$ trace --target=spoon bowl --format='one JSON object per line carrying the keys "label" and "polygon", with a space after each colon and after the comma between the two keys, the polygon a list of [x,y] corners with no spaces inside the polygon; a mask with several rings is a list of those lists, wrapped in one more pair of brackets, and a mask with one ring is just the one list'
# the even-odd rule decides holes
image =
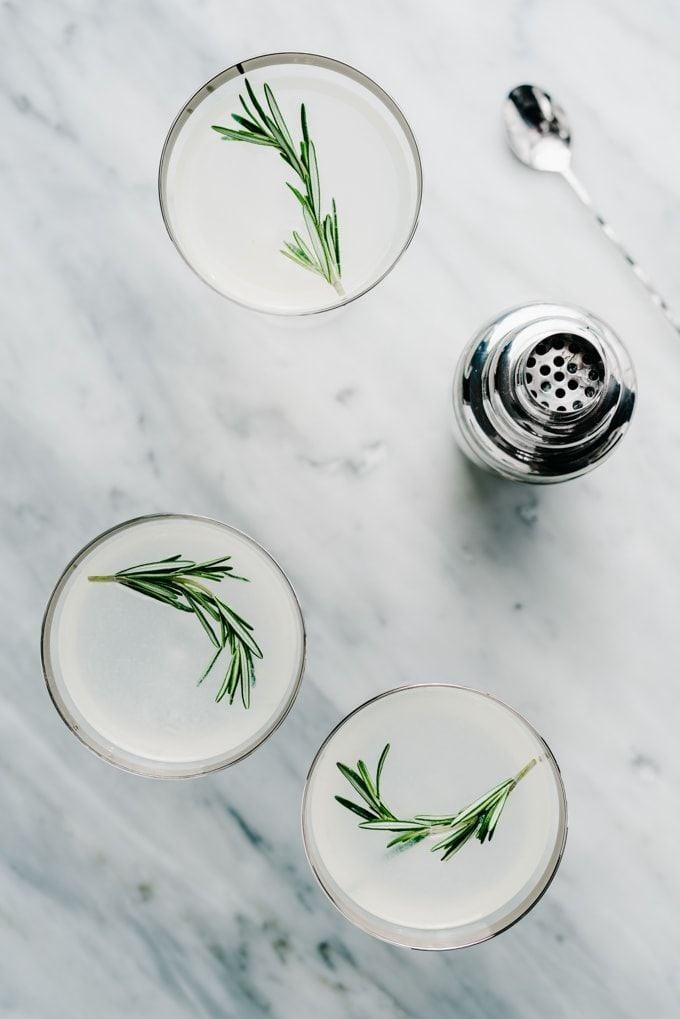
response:
{"label": "spoon bowl", "polygon": [[550,172],[565,173],[569,168],[571,157],[571,134],[565,113],[560,106],[553,102],[549,94],[534,85],[522,84],[509,92],[504,105],[504,118],[509,145],[515,156],[523,163],[531,168]]}

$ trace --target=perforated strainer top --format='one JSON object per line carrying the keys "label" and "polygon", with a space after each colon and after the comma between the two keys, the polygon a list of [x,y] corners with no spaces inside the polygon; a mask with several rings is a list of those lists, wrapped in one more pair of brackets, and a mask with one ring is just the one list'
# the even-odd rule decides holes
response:
{"label": "perforated strainer top", "polygon": [[559,333],[541,340],[528,354],[522,365],[523,382],[532,399],[552,413],[572,413],[587,410],[597,399],[603,388],[605,369],[599,352],[589,341],[580,336],[568,333]]}

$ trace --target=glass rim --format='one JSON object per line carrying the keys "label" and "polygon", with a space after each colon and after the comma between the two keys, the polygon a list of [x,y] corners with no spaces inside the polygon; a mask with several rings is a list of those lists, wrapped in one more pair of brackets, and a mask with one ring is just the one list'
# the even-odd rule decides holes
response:
{"label": "glass rim", "polygon": [[[293,706],[298,695],[305,669],[307,652],[307,638],[304,618],[297,594],[288,576],[274,557],[250,535],[220,520],[208,516],[186,513],[152,513],[130,518],[106,529],[81,547],[63,569],[51,592],[42,618],[40,645],[43,678],[51,701],[62,721],[73,735],[89,750],[102,760],[121,770],[141,777],[165,780],[181,780],[195,778],[225,769],[239,763],[259,748],[283,723]],[[280,575],[291,594],[300,628],[301,646],[296,676],[293,685],[257,741],[236,757],[224,760],[224,755],[215,757],[198,766],[191,766],[191,761],[181,765],[176,762],[160,762],[122,749],[107,741],[113,749],[108,752],[82,732],[76,719],[63,698],[57,682],[50,649],[50,640],[55,612],[65,583],[85,557],[113,534],[141,523],[165,519],[183,519],[218,525],[251,544],[266,557]],[[124,755],[127,760],[122,760],[116,755]]]}
{"label": "glass rim", "polygon": [[[172,122],[162,147],[158,172],[158,191],[161,213],[166,230],[174,246],[185,263],[197,277],[219,295],[241,307],[267,315],[286,318],[304,317],[327,313],[345,307],[371,291],[391,273],[411,243],[417,228],[422,203],[423,185],[422,162],[416,138],[408,120],[392,96],[371,78],[351,65],[337,59],[303,51],[282,51],[255,56],[235,63],[219,72],[201,86],[184,104]],[[167,174],[173,150],[182,128],[199,105],[215,90],[239,75],[245,76],[247,71],[286,63],[316,65],[343,75],[362,85],[385,105],[395,118],[403,131],[412,154],[416,177],[416,200],[408,232],[402,245],[390,263],[378,277],[354,294],[327,306],[308,310],[272,310],[236,298],[225,293],[199,272],[185,254],[172,226],[167,199]]]}
{"label": "glass rim", "polygon": [[[388,944],[417,951],[430,952],[455,951],[484,943],[511,928],[528,914],[541,899],[552,883],[562,861],[568,832],[568,811],[566,793],[559,765],[548,743],[525,717],[506,702],[492,694],[459,684],[440,682],[425,682],[399,685],[369,698],[340,719],[320,745],[309,767],[304,786],[300,814],[303,845],[307,861],[321,889],[345,920],[368,935]],[[414,945],[403,937],[375,932],[364,919],[351,915],[326,884],[312,859],[308,841],[311,837],[306,820],[306,812],[312,775],[322,754],[334,736],[354,715],[383,698],[406,691],[425,688],[444,688],[472,693],[494,702],[511,713],[525,725],[543,748],[555,778],[559,802],[559,820],[554,846],[547,865],[537,883],[508,915],[488,927],[488,931],[481,936],[454,944]],[[363,914],[371,915],[366,909]]]}

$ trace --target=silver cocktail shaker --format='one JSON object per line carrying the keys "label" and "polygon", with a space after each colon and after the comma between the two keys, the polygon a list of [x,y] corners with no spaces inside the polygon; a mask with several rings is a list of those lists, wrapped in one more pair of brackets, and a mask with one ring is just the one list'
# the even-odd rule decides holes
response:
{"label": "silver cocktail shaker", "polygon": [[508,479],[538,483],[553,483],[582,475],[602,462],[612,451],[628,427],[635,403],[636,382],[631,360],[623,344],[604,322],[580,308],[537,302],[504,312],[481,330],[463,352],[454,378],[453,401],[458,437],[462,449],[474,462]]}

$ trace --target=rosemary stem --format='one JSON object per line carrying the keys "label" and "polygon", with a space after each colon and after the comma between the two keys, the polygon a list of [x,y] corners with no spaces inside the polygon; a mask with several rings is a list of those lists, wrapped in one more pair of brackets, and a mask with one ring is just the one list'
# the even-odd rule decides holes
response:
{"label": "rosemary stem", "polygon": [[452,815],[438,815],[418,814],[403,819],[389,811],[380,794],[380,780],[386,756],[391,746],[388,742],[380,756],[375,776],[373,780],[364,762],[359,760],[355,769],[337,761],[337,767],[364,802],[352,802],[341,796],[334,797],[341,805],[361,817],[359,828],[386,831],[396,836],[387,843],[387,850],[397,846],[401,849],[433,837],[438,840],[431,848],[432,852],[442,851],[441,861],[448,860],[472,839],[476,838],[482,844],[491,840],[509,796],[523,778],[543,759],[543,754],[531,759],[514,776],[496,785],[485,794]]}
{"label": "rosemary stem", "polygon": [[264,101],[260,103],[247,79],[245,83],[247,95],[240,94],[239,98],[246,115],[231,114],[240,129],[212,124],[213,129],[224,139],[268,146],[277,151],[302,184],[304,193],[287,180],[286,184],[302,207],[304,222],[312,247],[294,230],[292,240],[285,241],[280,253],[302,268],[320,275],[342,297],[346,296],[340,280],[342,274],[337,210],[335,200],[331,200],[331,212],[322,213],[319,171],[315,147],[309,135],[305,104],[301,104],[300,113],[302,136],[298,152],[272,90],[268,84],[264,84]]}
{"label": "rosemary stem", "polygon": [[234,575],[230,555],[194,563],[178,554],[157,561],[141,563],[111,575],[89,575],[89,581],[99,583],[117,583],[129,590],[183,612],[193,613],[213,645],[213,655],[208,666],[201,674],[200,684],[212,670],[222,652],[231,653],[228,670],[216,697],[218,704],[227,694],[231,704],[236,693],[240,690],[244,708],[250,707],[251,689],[255,681],[253,657],[262,658],[262,652],[252,634],[253,627],[243,619],[206,584],[198,576],[216,585],[228,576],[241,580],[248,579]]}
{"label": "rosemary stem", "polygon": [[532,769],[538,762],[538,758],[532,758],[517,774],[513,780],[513,787],[517,785]]}

